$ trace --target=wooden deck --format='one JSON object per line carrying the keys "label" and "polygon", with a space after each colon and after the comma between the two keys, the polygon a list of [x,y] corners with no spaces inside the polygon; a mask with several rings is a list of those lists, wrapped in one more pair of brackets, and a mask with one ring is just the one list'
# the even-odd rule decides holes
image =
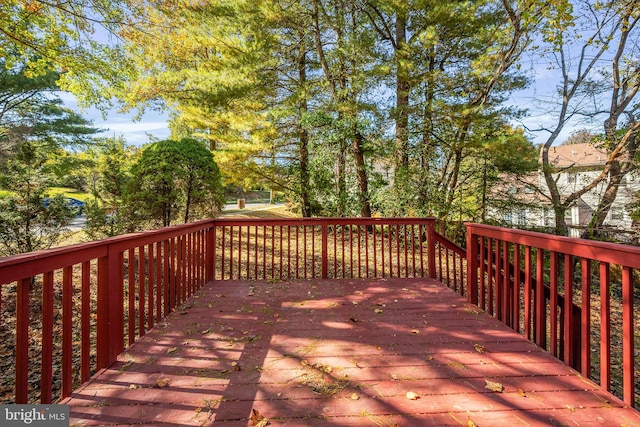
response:
{"label": "wooden deck", "polygon": [[[237,426],[258,425],[321,426],[567,425],[640,426],[640,414],[609,394],[601,392],[598,387],[437,282],[427,279],[366,279],[360,280],[313,280],[290,283],[243,282],[229,281],[212,283],[120,356],[117,363],[98,374],[63,402],[71,405],[71,425],[210,425]],[[505,387],[500,393],[487,388],[487,380]],[[408,398],[408,392],[416,393],[417,399]]]}

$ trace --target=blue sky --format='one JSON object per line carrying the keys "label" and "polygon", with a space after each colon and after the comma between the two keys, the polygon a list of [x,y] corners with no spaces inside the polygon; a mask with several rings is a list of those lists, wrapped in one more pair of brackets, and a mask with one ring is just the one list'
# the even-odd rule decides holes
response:
{"label": "blue sky", "polygon": [[107,116],[104,118],[102,112],[94,108],[83,109],[78,107],[77,103],[74,96],[68,93],[63,93],[58,94],[67,106],[78,112],[86,119],[91,120],[95,128],[106,129],[99,135],[104,137],[117,136],[123,136],[128,144],[139,146],[149,142],[151,138],[156,139],[166,139],[170,136],[170,131],[168,127],[168,114],[150,110],[145,113],[139,120],[135,120],[136,115],[136,111],[132,111],[126,114],[118,113],[116,109],[108,111]]}

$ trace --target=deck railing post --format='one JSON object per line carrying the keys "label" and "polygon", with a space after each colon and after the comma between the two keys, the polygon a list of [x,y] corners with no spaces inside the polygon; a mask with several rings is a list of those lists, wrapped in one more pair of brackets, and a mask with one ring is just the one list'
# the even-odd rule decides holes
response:
{"label": "deck railing post", "polygon": [[123,274],[123,265],[124,253],[110,246],[108,250],[108,269],[109,273],[108,278],[108,298],[109,302],[108,306],[109,312],[108,318],[109,326],[109,353],[108,366],[117,359],[117,355],[124,349],[124,303]]}
{"label": "deck railing post", "polygon": [[436,271],[436,241],[435,224],[435,220],[431,219],[427,224],[427,228],[428,250],[427,248],[428,256],[428,263],[429,277],[435,280],[437,276]]}
{"label": "deck railing post", "polygon": [[19,404],[26,404],[28,400],[29,366],[29,334],[30,312],[29,304],[30,298],[31,278],[29,277],[17,282],[16,317],[16,357],[15,390],[15,402]]}
{"label": "deck railing post", "polygon": [[108,256],[98,258],[97,267],[97,343],[97,369],[103,369],[110,365],[109,356],[109,335],[110,331],[109,324],[109,264]]}
{"label": "deck railing post", "polygon": [[215,262],[216,240],[216,227],[214,222],[211,227],[207,229],[206,234],[206,275],[206,280],[207,282],[211,281],[215,279]]}
{"label": "deck railing post", "polygon": [[478,247],[476,238],[472,230],[471,226],[467,224],[466,248],[467,260],[467,280],[468,294],[467,292],[468,301],[473,304],[478,304]]}
{"label": "deck railing post", "polygon": [[322,250],[321,257],[321,274],[323,279],[328,279],[328,228],[327,221],[323,220],[321,224],[321,239],[322,245],[321,252]]}

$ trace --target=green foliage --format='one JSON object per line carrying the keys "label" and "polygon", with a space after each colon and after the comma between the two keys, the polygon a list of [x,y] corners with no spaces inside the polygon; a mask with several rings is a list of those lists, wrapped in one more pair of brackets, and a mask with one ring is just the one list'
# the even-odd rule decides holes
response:
{"label": "green foliage", "polygon": [[46,173],[45,165],[46,159],[44,152],[34,142],[28,142],[21,145],[14,156],[7,162],[0,175],[0,185],[7,191],[0,198],[0,255],[10,255],[48,248],[55,244],[65,231],[67,226],[75,214],[66,204],[65,199],[61,195],[45,198],[47,188],[51,178]]}
{"label": "green foliage", "polygon": [[219,171],[211,153],[199,142],[193,139],[185,138],[179,141],[168,140],[156,142],[145,147],[138,160],[131,169],[132,178],[127,187],[127,201],[137,219],[151,218],[157,223],[167,227],[182,213],[185,224],[194,217],[213,216],[219,212],[224,201]]}
{"label": "green foliage", "polygon": [[129,61],[120,45],[118,34],[124,30],[135,26],[137,17],[136,0],[74,0],[49,2],[41,0],[3,0],[0,16],[0,58],[4,58],[9,69],[25,65],[26,77],[45,75],[51,71],[63,73],[57,83],[62,87],[73,92],[86,102],[110,102],[110,87],[121,84],[128,73]]}
{"label": "green foliage", "polygon": [[59,74],[51,71],[43,75],[30,76],[27,61],[9,68],[6,59],[0,59],[0,159],[11,155],[11,150],[25,141],[37,141],[41,145],[46,144],[50,150],[59,149],[64,146],[82,146],[90,143],[90,138],[100,130],[92,127],[91,123],[75,112],[64,106],[62,101],[57,95],[58,88],[56,84],[59,78]]}
{"label": "green foliage", "polygon": [[90,170],[86,170],[87,176],[91,177],[91,192],[94,198],[88,201],[85,210],[86,220],[85,231],[89,237],[94,239],[115,236],[140,229],[143,224],[138,224],[130,206],[127,202],[127,187],[131,178],[130,170],[137,157],[137,150],[127,145],[123,138],[107,138],[100,140],[88,153]]}

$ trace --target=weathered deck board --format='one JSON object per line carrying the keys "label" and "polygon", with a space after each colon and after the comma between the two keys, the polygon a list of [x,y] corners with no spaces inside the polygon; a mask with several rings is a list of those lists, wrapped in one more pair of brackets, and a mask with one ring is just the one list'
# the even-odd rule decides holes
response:
{"label": "weathered deck board", "polygon": [[[314,280],[291,283],[230,282],[212,283],[123,354],[115,365],[97,374],[92,381],[76,391],[65,403],[71,404],[71,425],[200,425],[249,426],[252,409],[268,419],[271,425],[356,426],[423,426],[466,425],[471,421],[477,426],[502,425],[619,425],[640,426],[640,414],[610,395],[602,392],[592,383],[437,282],[426,279],[366,279],[331,281]],[[505,390],[499,394],[485,388],[486,380],[501,383]],[[158,387],[158,379],[170,379],[166,387]],[[420,397],[410,401],[405,394],[412,391]],[[475,344],[485,346],[486,353],[476,352]]]}

